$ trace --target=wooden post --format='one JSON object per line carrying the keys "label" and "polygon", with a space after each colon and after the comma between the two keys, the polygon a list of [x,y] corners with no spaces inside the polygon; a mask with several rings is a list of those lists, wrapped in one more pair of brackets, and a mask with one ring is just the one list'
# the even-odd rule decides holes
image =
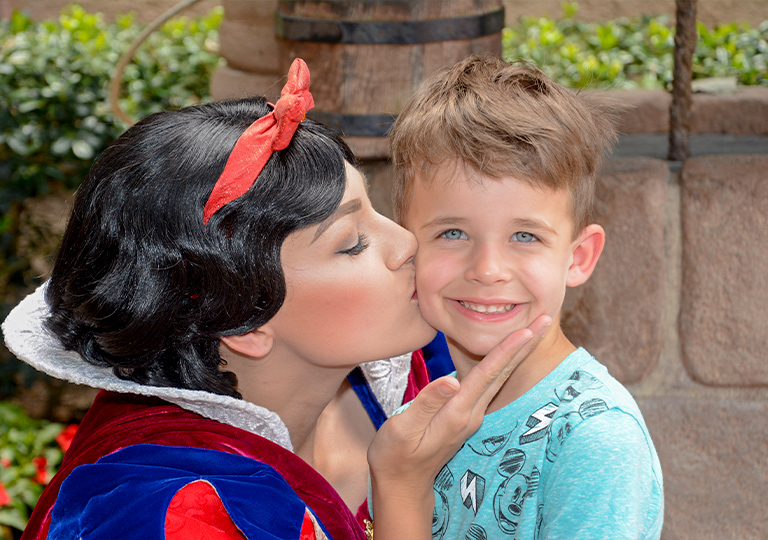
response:
{"label": "wooden post", "polygon": [[669,152],[668,159],[672,161],[682,161],[690,157],[690,133],[692,98],[691,82],[692,78],[692,60],[697,39],[696,24],[696,8],[697,0],[676,0],[676,28],[674,54],[674,63],[672,97],[670,112]]}

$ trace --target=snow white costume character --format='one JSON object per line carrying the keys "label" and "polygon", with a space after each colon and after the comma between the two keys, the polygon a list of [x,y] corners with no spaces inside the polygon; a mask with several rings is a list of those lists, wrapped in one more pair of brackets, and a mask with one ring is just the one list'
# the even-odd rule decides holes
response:
{"label": "snow white costume character", "polygon": [[312,105],[307,64],[297,58],[279,101],[273,107],[260,97],[214,103],[151,115],[130,128],[100,157],[79,189],[50,281],[19,305],[2,325],[7,345],[17,356],[50,375],[102,389],[82,423],[56,477],[47,485],[22,538],[144,539],[151,538],[221,538],[364,539],[364,531],[336,489],[317,471],[334,467],[318,451],[318,418],[356,364],[375,361],[362,371],[368,405],[379,403],[388,415],[426,381],[422,362],[408,353],[427,343],[435,333],[421,318],[414,295],[413,236],[373,211],[350,149],[324,126],[303,118]]}

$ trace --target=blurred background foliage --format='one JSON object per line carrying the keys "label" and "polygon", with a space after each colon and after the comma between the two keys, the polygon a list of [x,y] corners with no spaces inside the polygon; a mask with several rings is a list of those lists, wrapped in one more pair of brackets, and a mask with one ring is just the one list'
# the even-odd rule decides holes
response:
{"label": "blurred background foliage", "polygon": [[[30,213],[35,197],[71,191],[83,180],[92,162],[126,127],[111,112],[108,100],[109,82],[119,58],[145,26],[129,14],[107,23],[100,15],[86,12],[75,4],[62,12],[59,19],[35,22],[20,12],[14,12],[9,20],[0,21],[0,321],[21,296],[40,283],[58,246],[60,231],[50,230],[62,222],[35,219]],[[121,107],[130,116],[138,118],[157,111],[209,101],[209,81],[216,67],[223,62],[218,52],[218,28],[223,17],[223,9],[217,8],[204,17],[172,19],[152,34],[136,53],[124,73]],[[5,347],[0,347],[0,398],[10,396],[19,385],[27,385],[37,376],[32,369],[12,360]]]}
{"label": "blurred background foliage", "polygon": [[58,468],[76,430],[76,425],[65,426],[57,423],[29,418],[20,407],[7,403],[0,402],[0,422],[4,428],[0,432],[0,538],[3,540],[16,538],[26,525],[30,513],[48,482]]}
{"label": "blurred background foliage", "polygon": [[[107,23],[99,14],[89,13],[75,4],[64,10],[57,20],[34,21],[19,11],[0,23],[0,321],[20,298],[43,280],[58,243],[66,207],[47,211],[59,221],[34,219],[31,211],[39,197],[54,193],[70,193],[84,178],[94,158],[127,127],[111,113],[108,101],[109,82],[119,58],[144,28],[130,13]],[[673,63],[674,20],[668,16],[621,18],[601,23],[588,23],[578,20],[578,3],[564,2],[560,18],[526,17],[503,31],[503,51],[508,59],[524,58],[533,61],[562,83],[570,87],[627,88],[670,88]],[[138,118],[155,111],[209,101],[209,82],[215,69],[224,62],[218,52],[218,29],[224,14],[220,6],[204,16],[178,17],[166,23],[139,48],[124,73],[120,106],[131,117]],[[757,28],[734,23],[708,28],[699,24],[699,39],[694,60],[694,77],[730,77],[749,85],[768,85],[768,20]],[[4,347],[0,347],[0,399],[37,377],[31,369],[11,359]]]}
{"label": "blurred background foliage", "polygon": [[[523,17],[516,26],[503,30],[503,52],[507,59],[522,58],[532,60],[551,76],[566,86],[580,88],[584,87],[626,89],[638,88],[653,89],[671,88],[672,79],[675,19],[668,15],[621,18],[601,23],[586,23],[578,20],[578,3],[565,2],[560,19]],[[768,85],[768,19],[757,28],[735,23],[723,24],[710,29],[699,22],[697,26],[699,36],[693,61],[693,78],[734,77],[742,85]]]}

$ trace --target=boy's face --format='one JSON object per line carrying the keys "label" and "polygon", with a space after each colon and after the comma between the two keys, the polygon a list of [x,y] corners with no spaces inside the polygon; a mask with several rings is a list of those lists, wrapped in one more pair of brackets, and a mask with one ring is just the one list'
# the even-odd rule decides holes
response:
{"label": "boy's face", "polygon": [[416,235],[419,245],[416,257],[418,301],[423,316],[432,326],[445,333],[448,341],[470,356],[484,356],[512,331],[528,326],[539,315],[546,314],[557,320],[567,286],[573,284],[569,272],[578,240],[573,239],[574,226],[570,210],[570,197],[567,190],[538,189],[513,178],[495,180],[445,164],[437,170],[433,182],[426,183],[417,177],[404,222],[405,226]]}

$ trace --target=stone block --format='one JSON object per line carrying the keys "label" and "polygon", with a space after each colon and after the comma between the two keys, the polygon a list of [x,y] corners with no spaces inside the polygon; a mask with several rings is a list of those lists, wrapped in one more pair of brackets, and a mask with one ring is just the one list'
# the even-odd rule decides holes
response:
{"label": "stone block", "polygon": [[694,97],[691,114],[691,132],[696,133],[724,133],[734,135],[768,135],[768,87],[750,86],[737,87],[736,92],[723,94],[710,94],[696,93]]}
{"label": "stone block", "polygon": [[666,162],[649,158],[617,158],[608,160],[598,178],[596,204],[596,221],[606,229],[606,246],[592,276],[584,285],[568,290],[562,314],[562,326],[565,333],[576,345],[584,346],[600,361],[606,365],[613,376],[623,383],[640,382],[656,365],[662,345],[662,328],[665,286],[665,261],[664,236],[666,188],[669,172]]}
{"label": "stone block", "polygon": [[[734,92],[717,94],[694,93],[691,114],[691,133],[719,133],[735,135],[768,135],[768,88],[755,86],[738,86]],[[592,92],[602,99],[611,100],[619,104],[619,111],[617,125],[620,132],[624,134],[668,133],[669,129],[669,113],[671,101],[671,94],[663,90],[600,90]]]}
{"label": "stone block", "polygon": [[690,376],[704,385],[745,387],[754,386],[768,386],[768,318],[765,313],[768,302],[768,181],[768,155],[729,155],[694,158],[684,162],[681,173],[682,285],[681,297],[680,332],[682,360]]}
{"label": "stone block", "polygon": [[768,432],[762,427],[768,424],[768,402],[763,399],[733,399],[657,396],[637,400],[642,411],[659,456],[664,477],[665,517],[661,540],[765,540],[768,529],[768,513],[764,510],[768,483]]}
{"label": "stone block", "polygon": [[593,92],[599,97],[616,102],[619,106],[619,112],[617,122],[617,127],[622,134],[666,133],[669,129],[669,112],[671,101],[671,95],[663,90],[614,90],[608,91],[603,90]]}
{"label": "stone block", "polygon": [[219,100],[252,96],[264,96],[273,103],[278,99],[284,82],[278,74],[258,74],[237,70],[227,66],[220,66],[214,73],[211,81],[210,88],[212,99]]}

